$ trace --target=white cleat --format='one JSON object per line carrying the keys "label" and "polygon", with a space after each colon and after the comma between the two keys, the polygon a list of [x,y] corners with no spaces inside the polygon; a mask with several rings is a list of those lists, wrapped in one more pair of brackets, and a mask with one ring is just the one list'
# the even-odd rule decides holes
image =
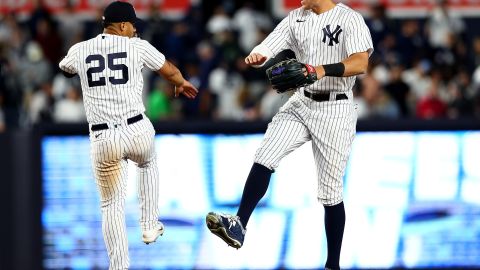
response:
{"label": "white cleat", "polygon": [[163,235],[164,231],[164,227],[163,223],[160,222],[155,228],[148,231],[144,231],[142,235],[142,241],[147,245],[156,241],[159,236]]}

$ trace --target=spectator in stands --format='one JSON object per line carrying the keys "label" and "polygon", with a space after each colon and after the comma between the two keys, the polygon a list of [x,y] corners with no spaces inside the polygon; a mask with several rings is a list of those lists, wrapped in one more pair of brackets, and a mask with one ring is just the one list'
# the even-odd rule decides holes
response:
{"label": "spectator in stands", "polygon": [[217,66],[218,60],[218,54],[211,42],[208,40],[204,40],[197,45],[196,50],[198,56],[199,64],[198,62],[199,70],[199,74],[200,84],[198,88],[199,90],[203,89],[207,89],[209,86],[209,76],[213,69]]}
{"label": "spectator in stands", "polygon": [[385,56],[387,57],[381,57],[377,54],[374,54],[370,59],[370,63],[372,71],[371,70],[371,75],[382,85],[383,85],[387,84],[390,80],[390,66],[395,65],[396,65],[398,61],[398,57],[394,54],[389,54]]}
{"label": "spectator in stands", "polygon": [[192,46],[188,42],[187,34],[189,33],[188,25],[182,21],[178,21],[173,23],[172,27],[165,37],[163,42],[165,51],[164,50],[165,55],[169,55],[170,61],[181,67],[185,64],[186,60],[187,53],[185,52],[189,51],[189,46]]}
{"label": "spectator in stands", "polygon": [[395,26],[393,21],[387,16],[386,9],[385,5],[381,3],[375,3],[370,5],[370,17],[366,21],[368,27],[369,27],[372,38],[373,43],[377,46],[381,45],[379,44],[384,41],[388,34],[396,32]]}
{"label": "spectator in stands", "polygon": [[461,69],[458,73],[454,79],[449,83],[448,90],[449,94],[448,113],[448,117],[452,118],[471,117],[473,112],[473,104],[474,98],[476,94],[475,88],[473,87],[469,73],[465,69]]}
{"label": "spectator in stands", "polygon": [[253,2],[249,1],[245,1],[242,7],[236,11],[233,17],[233,26],[235,30],[239,32],[239,44],[243,54],[250,52],[259,42],[259,38],[258,33],[259,29],[272,29],[272,22],[270,18],[265,14],[256,10],[255,10]]}
{"label": "spectator in stands", "polygon": [[80,80],[78,76],[72,78],[68,78],[66,77],[61,73],[57,73],[53,79],[52,82],[53,91],[53,95],[56,100],[59,100],[65,97],[68,90],[71,88],[81,89]]}
{"label": "spectator in stands", "polygon": [[434,51],[433,60],[434,66],[441,71],[442,76],[444,80],[449,80],[453,79],[455,75],[460,69],[468,67],[469,59],[466,46],[462,40],[456,38],[455,36],[451,35],[447,39],[446,47],[438,48]]}
{"label": "spectator in stands", "polygon": [[36,29],[37,29],[36,33],[35,40],[41,47],[46,60],[48,60],[51,66],[56,69],[61,58],[62,54],[63,45],[63,41],[58,32],[57,25],[50,19],[42,18],[37,21]]}
{"label": "spectator in stands", "polygon": [[448,82],[452,80],[450,78],[445,80],[444,74],[444,70],[442,70],[437,67],[437,68],[433,69],[430,75],[430,76],[432,83],[437,90],[436,90],[438,98],[443,102],[448,105],[452,98],[448,90]]}
{"label": "spectator in stands", "polygon": [[99,6],[95,12],[95,16],[92,18],[87,19],[84,23],[84,39],[89,39],[94,37],[103,32],[102,19],[104,6]]}
{"label": "spectator in stands", "polygon": [[4,125],[10,129],[17,128],[20,124],[21,110],[23,99],[23,94],[20,76],[20,72],[18,72],[12,47],[7,43],[0,42],[0,96],[2,96],[3,118]]}
{"label": "spectator in stands", "polygon": [[13,36],[15,29],[18,28],[18,25],[13,14],[6,14],[4,17],[0,16],[0,42],[9,42],[13,41],[11,39]]}
{"label": "spectator in stands", "polygon": [[48,82],[42,84],[40,88],[33,93],[27,102],[29,110],[29,122],[32,124],[44,123],[48,122],[52,122],[53,118],[53,110],[55,102],[53,95],[52,88],[52,84]]}
{"label": "spectator in stands", "polygon": [[52,16],[46,7],[45,3],[45,0],[32,0],[31,2],[33,5],[33,9],[29,17],[27,22],[28,26],[28,29],[31,37],[36,37],[38,28],[37,27],[39,21],[42,20],[46,20],[50,21],[52,20]]}
{"label": "spectator in stands", "polygon": [[225,10],[223,6],[222,5],[218,5],[215,9],[214,13],[207,23],[206,28],[208,32],[209,33],[214,36],[219,33],[226,31],[230,31],[233,30],[233,25],[232,20]]}
{"label": "spectator in stands", "polygon": [[408,85],[403,81],[402,76],[404,69],[402,65],[394,65],[390,70],[390,78],[389,82],[384,87],[387,94],[395,101],[398,108],[402,117],[407,117],[411,115],[410,110],[408,104],[408,98],[410,93],[410,89]]}
{"label": "spectator in stands", "polygon": [[414,19],[407,19],[401,23],[400,31],[397,37],[397,44],[396,49],[401,62],[407,68],[411,68],[415,59],[420,59],[424,58],[428,56],[429,44],[424,38],[420,29],[419,22]]}
{"label": "spectator in stands", "polygon": [[[188,44],[197,44],[201,42],[204,38],[206,33],[204,20],[205,21],[204,15],[201,8],[199,4],[192,4],[192,5],[186,15],[183,21],[187,26],[189,31],[187,36],[188,38]],[[193,58],[196,56],[192,53],[195,50],[189,50],[187,53],[188,60]]]}
{"label": "spectator in stands", "polygon": [[431,87],[432,82],[429,74],[431,70],[431,65],[430,61],[426,59],[423,59],[419,61],[418,60],[414,63],[413,67],[404,71],[402,75],[402,80],[408,85],[410,90],[411,90],[411,94],[412,102],[415,103],[419,100],[424,98],[428,93],[428,92]]}
{"label": "spectator in stands", "polygon": [[55,102],[53,112],[53,121],[60,123],[87,123],[84,107],[81,96],[81,93],[79,89],[71,87],[67,91],[64,98],[59,100]]}
{"label": "spectator in stands", "polygon": [[249,85],[245,83],[241,89],[240,90],[238,96],[238,101],[240,108],[242,108],[243,121],[253,121],[258,120],[260,116],[259,111],[259,102],[253,96],[248,86]]}
{"label": "spectator in stands", "polygon": [[27,42],[26,50],[26,54],[24,58],[23,58],[17,71],[20,75],[22,86],[24,92],[31,92],[39,88],[43,84],[47,83],[51,80],[53,76],[53,72],[50,64],[44,57],[43,51],[39,44],[33,41]]}
{"label": "spectator in stands", "polygon": [[62,55],[66,55],[68,49],[74,44],[85,39],[83,38],[84,32],[84,25],[82,20],[79,16],[75,11],[71,0],[66,0],[65,7],[63,13],[57,16],[60,37],[61,37],[63,42]]}
{"label": "spectator in stands", "polygon": [[212,115],[213,108],[212,103],[212,95],[208,88],[200,87],[201,83],[200,69],[198,65],[197,61],[192,60],[187,62],[185,66],[185,76],[199,91],[196,99],[192,100],[182,99],[180,104],[182,111],[178,113],[180,114],[185,118],[195,119],[202,118],[211,119]]}
{"label": "spectator in stands", "polygon": [[168,119],[172,118],[173,114],[172,102],[172,97],[171,93],[174,93],[174,89],[169,89],[169,84],[164,80],[157,78],[154,84],[154,88],[150,92],[147,99],[146,106],[146,114],[152,121],[156,121]]}
{"label": "spectator in stands", "polygon": [[367,117],[376,118],[394,118],[398,117],[400,113],[397,105],[384,90],[381,85],[372,75],[372,67],[369,67],[368,72],[362,76],[360,84],[360,88],[361,98],[365,103],[366,107],[366,112],[365,113]]}
{"label": "spectator in stands", "polygon": [[0,44],[5,44],[4,52],[6,61],[11,65],[11,70],[16,73],[20,73],[19,67],[19,63],[22,57],[24,48],[27,41],[27,35],[23,30],[16,17],[15,14],[9,13],[0,21]]}
{"label": "spectator in stands", "polygon": [[421,119],[429,119],[442,118],[446,117],[447,111],[447,105],[440,97],[440,89],[442,86],[440,71],[434,70],[432,73],[432,77],[431,84],[425,96],[419,99],[416,106],[416,116]]}
{"label": "spectator in stands", "polygon": [[142,37],[150,42],[157,50],[165,52],[165,38],[167,35],[170,28],[171,30],[171,25],[170,21],[166,20],[160,11],[160,7],[158,2],[152,1],[149,11],[147,22],[148,27],[147,28],[142,36]]}
{"label": "spectator in stands", "polygon": [[211,92],[217,96],[216,113],[216,118],[224,120],[240,120],[244,119],[243,109],[239,103],[239,94],[245,84],[245,82],[242,77],[233,67],[232,63],[223,62],[222,64],[211,72],[209,79],[209,88]]}
{"label": "spectator in stands", "polygon": [[430,45],[434,48],[444,48],[449,46],[449,39],[453,38],[458,40],[466,28],[462,19],[450,11],[448,4],[448,0],[435,0],[435,6],[432,10],[426,24],[426,29],[428,36]]}

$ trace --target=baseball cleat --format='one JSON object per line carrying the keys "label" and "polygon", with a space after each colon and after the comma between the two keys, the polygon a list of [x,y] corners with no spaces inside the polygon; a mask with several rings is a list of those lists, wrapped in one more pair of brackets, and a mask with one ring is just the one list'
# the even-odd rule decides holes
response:
{"label": "baseball cleat", "polygon": [[224,241],[230,246],[237,249],[241,248],[243,244],[246,231],[243,226],[238,216],[234,216],[226,214],[221,214],[210,212],[206,217],[206,223],[209,230],[214,234],[219,237]]}
{"label": "baseball cleat", "polygon": [[147,245],[156,241],[159,236],[163,235],[164,231],[164,227],[163,223],[160,222],[155,228],[148,231],[144,231],[142,235],[142,241]]}

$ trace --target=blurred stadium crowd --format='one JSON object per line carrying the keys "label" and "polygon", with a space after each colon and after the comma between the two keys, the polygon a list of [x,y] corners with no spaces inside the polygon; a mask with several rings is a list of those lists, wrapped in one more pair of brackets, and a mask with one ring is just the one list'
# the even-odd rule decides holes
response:
{"label": "blurred stadium crowd", "polygon": [[[166,19],[159,8],[153,7],[142,23],[136,24],[139,36],[149,41],[181,69],[184,75],[199,88],[200,94],[196,100],[174,99],[172,87],[151,72],[145,72],[145,102],[148,114],[153,121],[165,119],[173,120],[198,119],[249,121],[270,119],[284,102],[289,98],[285,95],[280,95],[268,87],[264,71],[247,68],[243,58],[280,22],[248,1],[240,7],[221,5],[217,6],[211,16],[206,17],[201,8],[194,6],[181,18],[176,20]],[[360,118],[449,118],[454,119],[464,117],[480,119],[480,36],[467,35],[469,26],[462,18],[452,15],[447,6],[440,2],[430,13],[427,18],[395,20],[387,16],[385,8],[380,5],[373,5],[366,20],[371,32],[375,47],[368,73],[359,77],[354,90]],[[78,77],[67,79],[59,72],[58,63],[73,43],[91,38],[102,32],[101,19],[102,9],[95,18],[87,19],[76,16],[68,5],[64,12],[54,17],[40,4],[29,17],[21,20],[14,12],[0,17],[0,130],[30,127],[35,124],[46,122],[86,122]]]}

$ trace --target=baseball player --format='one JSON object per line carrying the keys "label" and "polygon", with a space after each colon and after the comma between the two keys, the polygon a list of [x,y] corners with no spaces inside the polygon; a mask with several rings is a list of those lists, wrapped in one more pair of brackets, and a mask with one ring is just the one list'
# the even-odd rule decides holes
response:
{"label": "baseball player", "polygon": [[175,86],[175,96],[183,95],[191,99],[195,98],[198,92],[190,82],[184,79],[180,71],[149,43],[137,37],[135,25],[137,18],[133,6],[129,3],[117,1],[110,4],[104,10],[103,23],[104,31],[95,38],[73,45],[66,56],[59,64],[65,75],[71,77],[78,74],[81,81],[85,108],[90,130],[91,152],[92,165],[101,200],[102,220],[102,230],[110,262],[109,269],[129,269],[129,260],[124,207],[126,192],[127,168],[127,158],[137,164],[139,177],[138,192],[140,211],[140,224],[142,232],[142,240],[147,244],[154,242],[164,232],[164,226],[158,219],[159,177],[154,148],[154,129],[150,121],[144,114],[145,109],[142,100],[143,79],[141,71],[145,67],[153,70]]}
{"label": "baseball player", "polygon": [[[318,178],[318,198],[325,208],[325,225],[328,253],[325,269],[339,269],[340,253],[345,221],[345,212],[343,202],[343,176],[356,130],[356,111],[352,99],[352,89],[357,75],[365,73],[367,69],[369,56],[374,51],[369,30],[360,14],[343,4],[337,4],[329,0],[301,0],[302,7],[291,11],[287,17],[283,19],[261,44],[255,47],[245,60],[246,64],[256,67],[262,66],[266,61],[286,49],[294,51],[298,61],[305,64],[305,73],[313,72],[316,78],[312,84],[295,89],[295,93],[273,118],[255,155],[254,162],[246,182],[237,215],[222,214],[211,212],[206,216],[207,227],[229,245],[238,249],[243,245],[247,224],[254,209],[267,190],[271,176],[281,159],[307,141],[311,141]],[[273,73],[280,74],[286,69],[278,69]],[[297,181],[302,179],[291,179]]]}

